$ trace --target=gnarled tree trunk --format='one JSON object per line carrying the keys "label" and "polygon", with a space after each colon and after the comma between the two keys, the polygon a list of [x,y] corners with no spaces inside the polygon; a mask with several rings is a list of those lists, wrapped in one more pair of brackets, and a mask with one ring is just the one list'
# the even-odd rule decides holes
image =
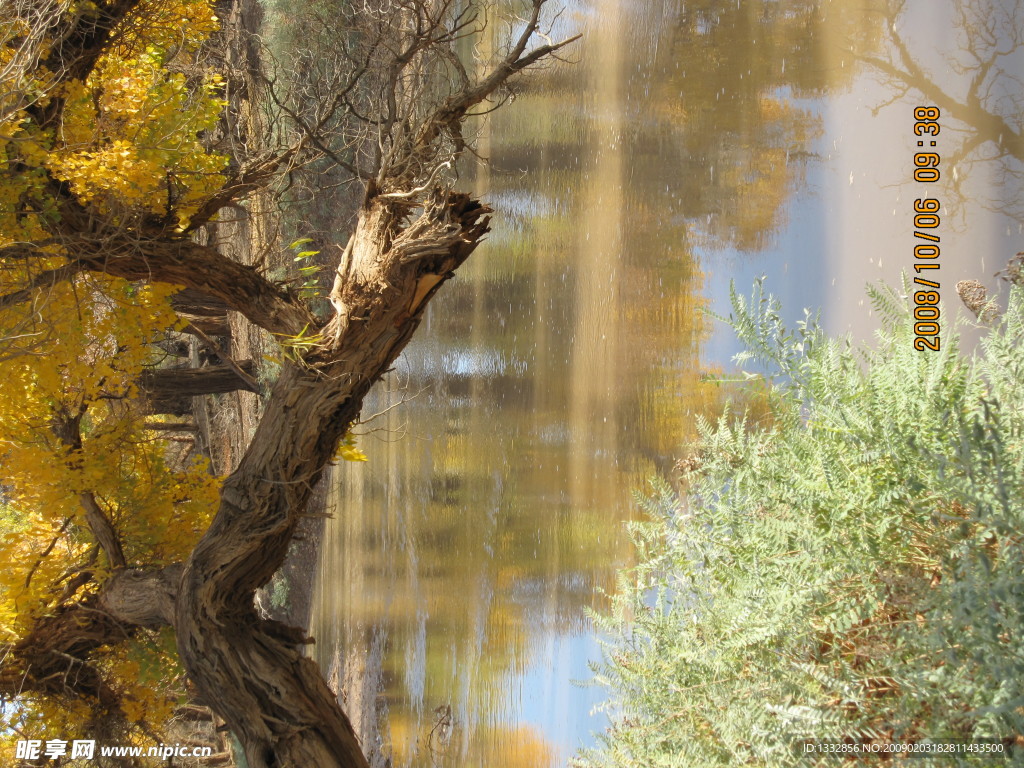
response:
{"label": "gnarled tree trunk", "polygon": [[464,195],[451,193],[438,195],[410,227],[400,230],[401,205],[381,199],[371,200],[362,212],[353,240],[349,265],[334,298],[339,308],[338,317],[324,328],[323,350],[282,372],[245,458],[223,487],[221,507],[212,525],[188,561],[177,603],[176,627],[180,657],[203,697],[221,715],[244,744],[251,768],[282,766],[336,768],[367,765],[353,731],[314,663],[302,657],[295,645],[303,638],[278,624],[259,619],[253,607],[253,592],[268,581],[280,564],[312,490],[351,422],[357,417],[365,394],[392,364],[418,327],[427,299],[469,255],[487,230],[487,209]]}

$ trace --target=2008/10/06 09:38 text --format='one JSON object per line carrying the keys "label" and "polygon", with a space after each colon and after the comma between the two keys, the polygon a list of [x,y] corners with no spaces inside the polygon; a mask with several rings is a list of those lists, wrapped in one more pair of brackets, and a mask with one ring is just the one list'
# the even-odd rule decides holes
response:
{"label": "2008/10/06 09:38 text", "polygon": [[[927,289],[914,291],[914,347],[918,350],[940,351],[940,322],[939,293],[940,283],[937,272],[940,268],[940,237],[936,230],[940,224],[940,202],[936,197],[916,198],[913,205],[914,237],[925,242],[914,244],[914,284]],[[916,183],[935,183],[940,177],[939,166],[942,159],[937,152],[926,151],[915,153],[913,177]],[[914,108],[914,134],[919,137],[936,136],[940,133],[940,111],[936,106],[919,107]],[[917,146],[923,148],[926,138],[917,139]],[[933,138],[928,140],[929,148],[935,147],[937,143]],[[925,272],[932,280],[920,276],[924,270],[936,270],[932,272]]]}

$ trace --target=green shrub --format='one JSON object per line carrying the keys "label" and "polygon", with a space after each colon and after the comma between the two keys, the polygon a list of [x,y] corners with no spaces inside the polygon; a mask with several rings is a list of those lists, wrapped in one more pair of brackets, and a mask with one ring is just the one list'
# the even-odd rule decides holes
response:
{"label": "green shrub", "polygon": [[[661,481],[642,503],[651,520],[631,526],[641,564],[621,575],[613,615],[594,619],[610,637],[595,681],[610,688],[609,727],[597,748],[576,758],[575,765],[654,768],[658,766],[811,765],[817,761],[798,751],[801,740],[844,740],[861,743],[934,739],[1012,739],[1024,733],[1024,568],[1022,498],[1024,487],[1024,293],[1014,287],[1008,312],[971,357],[960,354],[955,332],[944,337],[940,353],[914,351],[912,324],[906,303],[888,289],[871,292],[886,326],[871,349],[855,350],[847,341],[830,339],[808,318],[792,333],[781,324],[778,305],[758,285],[749,302],[733,294],[731,322],[752,357],[770,370],[771,424],[756,424],[736,413],[700,426],[698,443],[680,464],[685,493],[677,494]],[[911,765],[955,765],[967,759],[915,759]],[[1008,761],[983,761],[990,765],[1021,764],[1020,753]]]}

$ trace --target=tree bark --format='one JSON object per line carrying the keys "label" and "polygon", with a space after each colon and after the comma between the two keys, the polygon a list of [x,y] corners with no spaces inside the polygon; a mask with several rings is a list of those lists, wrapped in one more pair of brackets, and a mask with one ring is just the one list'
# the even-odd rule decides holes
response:
{"label": "tree bark", "polygon": [[263,417],[239,468],[224,482],[218,514],[187,562],[177,603],[176,630],[180,657],[194,684],[244,744],[250,768],[362,768],[367,765],[352,728],[315,664],[300,655],[301,633],[259,618],[253,607],[254,590],[266,583],[281,564],[312,490],[350,424],[357,417],[365,394],[392,364],[418,327],[427,300],[469,255],[487,231],[489,209],[464,194],[437,194],[413,223],[402,229],[403,207],[378,198],[361,211],[348,264],[332,297],[340,314],[323,329],[322,349],[285,368],[267,403]]}
{"label": "tree bark", "polygon": [[241,313],[252,323],[280,336],[293,336],[316,326],[314,317],[298,298],[269,282],[252,267],[240,264],[225,257],[212,247],[185,240],[151,240],[147,242],[110,237],[95,243],[80,243],[77,248],[69,238],[68,249],[79,254],[77,261],[91,270],[100,271],[129,280],[159,281],[194,289],[222,302],[233,310]]}
{"label": "tree bark", "polygon": [[171,303],[176,312],[184,312],[192,315],[208,317],[215,317],[224,316],[230,308],[227,303],[196,289],[186,288],[171,296]]}
{"label": "tree bark", "polygon": [[[191,411],[192,397],[230,392],[240,390],[257,391],[250,382],[244,379],[227,363],[197,368],[162,368],[145,371],[138,384],[148,398],[151,412],[183,416]],[[250,378],[255,375],[255,364],[250,359],[235,362]]]}
{"label": "tree bark", "polygon": [[186,288],[171,297],[172,307],[178,316],[190,324],[183,329],[184,333],[195,333],[196,328],[200,332],[209,336],[230,336],[231,332],[227,316],[230,307],[223,301],[191,288]]}
{"label": "tree bark", "polygon": [[209,337],[230,337],[231,333],[230,325],[226,315],[216,316],[201,316],[179,311],[175,313],[189,324],[182,329],[182,333],[194,335],[202,334]]}

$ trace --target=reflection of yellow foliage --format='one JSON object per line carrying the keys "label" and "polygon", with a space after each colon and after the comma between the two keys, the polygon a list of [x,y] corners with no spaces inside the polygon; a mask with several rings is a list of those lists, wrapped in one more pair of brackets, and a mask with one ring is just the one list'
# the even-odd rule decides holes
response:
{"label": "reflection of yellow foliage", "polygon": [[728,228],[729,238],[739,250],[758,250],[765,247],[784,222],[785,204],[795,185],[802,177],[804,164],[790,158],[791,153],[804,151],[813,137],[820,131],[820,127],[812,116],[788,102],[762,95],[757,101],[758,131],[763,138],[760,143],[751,145],[738,143],[731,153],[730,160],[720,171],[723,187],[731,192],[726,205],[728,215],[723,217],[721,224]]}
{"label": "reflection of yellow foliage", "polygon": [[758,100],[759,114],[761,121],[768,123],[776,122],[788,118],[792,112],[792,105],[784,104],[779,100],[762,95]]}
{"label": "reflection of yellow foliage", "polygon": [[556,752],[548,742],[529,725],[521,725],[515,729],[495,727],[478,731],[480,741],[483,746],[478,756],[474,755],[467,762],[471,764],[485,765],[491,768],[546,768],[555,765]]}
{"label": "reflection of yellow foliage", "polygon": [[452,724],[452,736],[446,744],[439,740],[435,721],[418,721],[407,715],[392,715],[387,724],[389,739],[384,748],[394,765],[478,765],[490,768],[554,768],[558,752],[530,725],[525,724],[514,728],[502,726],[479,726],[474,729],[472,739],[464,755],[459,754],[462,746],[457,715]]}

